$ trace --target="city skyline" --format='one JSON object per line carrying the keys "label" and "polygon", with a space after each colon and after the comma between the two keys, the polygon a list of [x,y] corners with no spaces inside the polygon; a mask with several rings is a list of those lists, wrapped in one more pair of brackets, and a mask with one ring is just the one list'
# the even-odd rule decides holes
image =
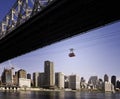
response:
{"label": "city skyline", "polygon": [[[44,67],[44,61],[47,60],[53,61],[55,66],[55,71],[58,72],[63,72],[67,75],[74,73],[74,74],[78,74],[86,79],[87,79],[91,76],[98,75],[98,77],[103,78],[104,74],[106,74],[110,76],[115,75],[119,78],[116,78],[120,80],[120,72],[119,74],[120,66],[120,27],[120,23],[119,21],[114,23],[88,31],[87,32],[80,35],[72,36],[74,37],[70,38],[55,43],[34,51],[15,58],[7,61],[0,64],[0,73],[1,73],[4,67],[8,67],[12,64],[15,68],[19,69],[21,68],[25,69],[28,73],[39,72],[39,71],[42,72]],[[12,5],[13,5],[15,1],[11,0],[11,2],[6,0],[7,1],[0,1],[0,20],[2,20],[2,19],[8,11],[11,6]],[[76,56],[74,57],[69,57],[68,54],[70,53],[70,49],[73,48]],[[6,4],[7,4],[7,6],[3,6]]]}
{"label": "city skyline", "polygon": [[[20,75],[23,76],[25,76],[22,78],[26,77],[24,78],[27,78],[27,75],[30,74],[30,77],[32,75],[31,79],[34,80],[33,77],[33,76],[35,73],[39,74],[40,73],[44,74],[45,73],[45,70],[46,70],[47,70],[46,73],[49,73],[49,70],[51,70],[51,68],[54,73],[53,75],[55,75],[57,73],[61,73],[65,76],[69,76],[74,75],[72,76],[76,75],[80,77],[79,80],[82,79],[84,79],[86,83],[89,83],[91,80],[90,81],[91,77],[93,77],[91,78],[97,77],[97,80],[102,79],[102,81],[112,82],[113,77],[115,77],[116,82],[119,81],[120,81],[120,79],[116,79],[117,77],[118,76],[114,75],[109,76],[108,74],[104,74],[102,78],[101,78],[97,75],[89,75],[89,78],[86,80],[84,77],[77,74],[71,74],[65,75],[64,72],[60,71],[58,72],[54,71],[54,63],[51,61],[48,60],[44,61],[44,70],[44,71],[41,72],[42,71],[37,72],[33,72],[32,74],[28,72],[24,69],[21,69],[23,68],[14,71],[15,68],[11,67],[7,68],[3,68],[5,69],[3,70],[1,75],[0,76],[2,75],[5,70],[9,71],[9,70],[13,69],[14,73],[13,71],[13,75],[15,75],[15,73],[21,71],[25,71],[25,74]],[[48,67],[45,69],[45,68],[47,65],[46,63],[49,62],[49,65],[48,63],[49,67],[48,69]],[[51,67],[52,65],[52,69]]]}
{"label": "city skyline", "polygon": [[[57,89],[64,89],[69,88],[73,90],[80,90],[85,89],[86,91],[89,90],[96,90],[107,91],[112,92],[119,91],[120,87],[120,80],[116,80],[116,76],[115,75],[111,76],[110,80],[109,82],[109,78],[107,74],[104,75],[104,81],[102,78],[98,78],[98,76],[90,76],[90,77],[87,83],[83,76],[81,79],[80,76],[75,74],[69,75],[67,76],[63,74],[65,73],[59,72],[54,72],[54,63],[51,61],[47,61],[49,60],[45,61],[44,62],[44,72],[34,72],[33,75],[33,79],[31,79],[30,74],[28,78],[28,75],[26,71],[26,70],[21,69],[17,71],[16,70],[14,75],[12,66],[10,69],[4,69],[4,70],[1,77],[1,85],[6,85],[5,90],[11,90],[10,85],[12,88],[12,90],[17,90],[18,86],[20,88],[24,88],[25,86],[29,88],[31,87],[38,88]],[[2,89],[3,90],[4,90],[3,86]],[[15,87],[12,87],[13,85]]]}

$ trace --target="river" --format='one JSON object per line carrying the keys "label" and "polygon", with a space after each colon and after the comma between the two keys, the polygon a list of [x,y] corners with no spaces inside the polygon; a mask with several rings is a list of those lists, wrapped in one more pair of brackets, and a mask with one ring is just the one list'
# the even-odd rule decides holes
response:
{"label": "river", "polygon": [[62,92],[56,91],[15,91],[17,92],[13,91],[0,91],[0,99],[120,99],[120,93],[110,93],[94,92],[80,92],[64,91],[60,91]]}

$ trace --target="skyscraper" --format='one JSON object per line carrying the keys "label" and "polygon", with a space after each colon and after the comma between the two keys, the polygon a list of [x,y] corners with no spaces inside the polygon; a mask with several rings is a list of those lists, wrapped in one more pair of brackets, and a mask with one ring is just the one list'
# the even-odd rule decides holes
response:
{"label": "skyscraper", "polygon": [[26,79],[27,78],[27,74],[25,70],[21,69],[15,72],[15,81],[16,85],[19,85],[20,81],[20,78],[25,78]]}
{"label": "skyscraper", "polygon": [[109,82],[105,82],[104,85],[104,91],[107,92],[114,92],[114,88],[113,84]]}
{"label": "skyscraper", "polygon": [[64,87],[64,73],[60,72],[56,72],[55,75],[55,84],[59,89],[63,89]]}
{"label": "skyscraper", "polygon": [[44,87],[47,88],[53,88],[55,84],[55,79],[54,66],[53,62],[49,61],[45,61],[44,64],[44,73],[45,71],[44,75],[45,79],[45,83]]}
{"label": "skyscraper", "polygon": [[39,87],[43,88],[44,86],[44,81],[45,83],[44,79],[45,80],[44,76],[44,72],[41,72],[38,79],[39,79],[39,84],[40,86]]}
{"label": "skyscraper", "polygon": [[116,83],[116,88],[119,88],[120,90],[120,81],[118,79]]}
{"label": "skyscraper", "polygon": [[112,76],[111,77],[111,82],[114,86],[115,89],[116,87],[116,76],[114,75]]}
{"label": "skyscraper", "polygon": [[18,71],[18,78],[27,78],[27,74],[25,70],[21,69],[19,70]]}
{"label": "skyscraper", "polygon": [[27,79],[27,74],[26,70],[22,69],[20,69],[20,71],[19,69],[17,73],[16,71],[16,76],[18,76],[17,80],[18,78],[18,86],[21,87],[31,87],[31,80],[29,79]]}
{"label": "skyscraper", "polygon": [[40,72],[34,72],[33,75],[33,86],[35,87],[39,87],[40,82],[39,81]]}
{"label": "skyscraper", "polygon": [[69,88],[71,88],[73,90],[79,90],[80,88],[80,77],[77,75],[70,75],[69,78]]}
{"label": "skyscraper", "polygon": [[69,76],[65,75],[64,78],[64,88],[69,88]]}
{"label": "skyscraper", "polygon": [[27,75],[27,79],[31,79],[31,74],[29,72]]}
{"label": "skyscraper", "polygon": [[13,77],[12,73],[12,69],[4,69],[4,70],[1,77],[2,83],[2,84],[7,85],[11,85],[13,81],[12,82],[13,78],[12,75]]}
{"label": "skyscraper", "polygon": [[104,77],[104,82],[108,82],[109,80],[109,78],[107,74],[105,74]]}
{"label": "skyscraper", "polygon": [[84,77],[81,77],[80,82],[80,88],[84,89],[87,85],[85,82],[85,81]]}
{"label": "skyscraper", "polygon": [[91,86],[92,89],[96,89],[98,84],[98,77],[96,76],[91,76],[88,82],[89,86]]}
{"label": "skyscraper", "polygon": [[18,75],[18,71],[15,72],[15,77],[14,81],[15,85],[18,85],[19,80]]}

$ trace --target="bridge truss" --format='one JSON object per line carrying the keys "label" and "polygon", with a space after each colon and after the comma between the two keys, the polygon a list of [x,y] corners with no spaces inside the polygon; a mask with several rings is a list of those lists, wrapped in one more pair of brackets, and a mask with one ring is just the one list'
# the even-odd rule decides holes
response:
{"label": "bridge truss", "polygon": [[16,2],[15,3],[7,14],[3,19],[1,23],[0,21],[0,40],[12,31],[18,27],[29,19],[35,15],[39,12],[41,11],[53,1],[55,0],[16,0]]}

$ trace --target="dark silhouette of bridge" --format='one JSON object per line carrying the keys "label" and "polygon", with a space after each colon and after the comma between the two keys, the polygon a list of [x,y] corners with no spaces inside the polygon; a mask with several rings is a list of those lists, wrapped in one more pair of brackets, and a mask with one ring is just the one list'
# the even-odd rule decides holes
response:
{"label": "dark silhouette of bridge", "polygon": [[34,50],[51,44],[67,38],[71,37],[75,35],[84,33],[92,29],[103,26],[120,20],[120,16],[119,11],[120,7],[118,2],[114,0],[66,0],[55,0],[38,13],[33,16],[16,28],[14,29],[8,34],[0,40],[0,62],[3,62],[12,58],[16,57]]}

